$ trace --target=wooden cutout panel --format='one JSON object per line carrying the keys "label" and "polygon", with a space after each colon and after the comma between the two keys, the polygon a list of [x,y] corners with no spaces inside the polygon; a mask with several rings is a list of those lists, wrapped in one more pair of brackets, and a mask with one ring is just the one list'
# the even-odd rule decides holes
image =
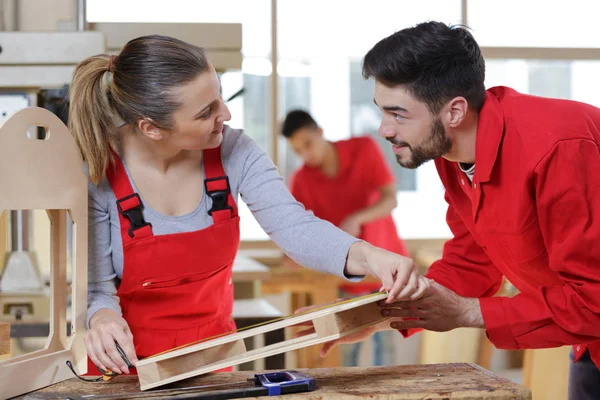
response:
{"label": "wooden cutout panel", "polygon": [[[145,390],[250,361],[333,340],[377,324],[388,318],[382,317],[376,302],[388,298],[386,293],[378,293],[331,305],[313,311],[291,316],[245,330],[240,331],[156,355],[139,361],[136,366],[141,390]],[[315,327],[315,333],[248,351],[228,351],[234,344],[256,335],[311,321]],[[226,356],[210,364],[204,354],[208,350],[220,352]]]}
{"label": "wooden cutout panel", "polygon": [[[11,382],[11,385],[0,385],[0,398],[12,397],[44,387],[74,377],[66,364],[67,360],[71,361],[77,372],[82,374],[87,372],[87,356],[83,339],[86,331],[87,295],[87,235],[88,231],[87,182],[80,153],[68,129],[60,119],[48,110],[36,107],[29,107],[17,112],[5,121],[0,131],[0,213],[6,210],[33,209],[46,209],[50,219],[52,244],[50,333],[46,347],[42,350],[5,360],[0,363],[0,382]],[[71,326],[72,335],[67,337],[66,301],[67,237],[67,211],[73,223],[72,283]],[[43,126],[47,133],[47,140],[29,139],[26,133],[29,125]]]}
{"label": "wooden cutout panel", "polygon": [[0,322],[0,355],[10,354],[11,350],[10,333],[10,323]]}

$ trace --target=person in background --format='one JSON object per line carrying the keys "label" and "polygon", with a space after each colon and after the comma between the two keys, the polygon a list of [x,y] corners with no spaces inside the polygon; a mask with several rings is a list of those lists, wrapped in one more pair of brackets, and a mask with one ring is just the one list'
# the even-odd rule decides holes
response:
{"label": "person in background", "polygon": [[[291,175],[289,185],[292,195],[317,217],[330,222],[348,233],[373,245],[404,256],[410,257],[405,245],[399,236],[391,212],[397,207],[395,179],[375,140],[369,136],[355,137],[345,140],[333,142],[326,140],[323,134],[323,130],[309,113],[303,110],[293,110],[288,113],[282,125],[282,133],[293,150],[303,161],[303,165]],[[340,284],[340,297],[354,297],[376,292],[380,287],[379,283],[356,282]],[[373,365],[383,365],[383,336],[376,333],[373,337],[374,353]],[[357,366],[360,347],[360,343],[355,343],[349,353],[349,359],[344,363],[348,366]],[[286,263],[293,264],[291,260],[286,258]]]}
{"label": "person in background", "polygon": [[82,61],[75,69],[70,89],[69,127],[83,156],[89,179],[89,298],[85,342],[91,369],[94,365],[120,373],[131,373],[116,347],[117,342],[133,365],[139,359],[199,340],[234,330],[232,268],[240,240],[237,200],[240,194],[265,231],[292,258],[305,266],[351,280],[361,279],[366,273],[376,276],[389,291],[390,302],[397,297],[416,296],[425,288],[412,260],[361,241],[325,221],[312,216],[290,194],[271,160],[247,134],[224,124],[232,117],[222,98],[220,81],[203,49],[170,37],[153,35],[136,38],[127,43],[118,55],[97,55]]}

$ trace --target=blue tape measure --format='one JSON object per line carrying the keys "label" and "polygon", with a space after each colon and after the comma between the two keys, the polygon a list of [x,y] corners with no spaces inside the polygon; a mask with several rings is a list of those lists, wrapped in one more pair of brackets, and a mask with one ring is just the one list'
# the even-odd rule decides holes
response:
{"label": "blue tape measure", "polygon": [[296,371],[284,371],[282,372],[276,372],[260,374],[256,374],[254,378],[255,385],[261,386],[267,390],[266,396],[276,396],[289,393],[296,393],[316,390],[316,384],[314,378],[308,376]]}

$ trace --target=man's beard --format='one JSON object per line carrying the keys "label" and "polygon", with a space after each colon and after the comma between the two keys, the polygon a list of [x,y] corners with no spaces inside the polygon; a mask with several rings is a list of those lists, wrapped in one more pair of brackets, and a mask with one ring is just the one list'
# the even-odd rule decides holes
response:
{"label": "man's beard", "polygon": [[415,169],[424,163],[431,160],[442,156],[450,151],[452,146],[451,140],[446,136],[444,127],[439,116],[431,124],[429,132],[427,136],[420,145],[412,146],[405,142],[398,141],[393,138],[387,138],[388,141],[397,146],[407,146],[411,153],[411,157],[407,160],[402,161],[400,155],[396,155],[397,161],[402,167],[410,169]]}

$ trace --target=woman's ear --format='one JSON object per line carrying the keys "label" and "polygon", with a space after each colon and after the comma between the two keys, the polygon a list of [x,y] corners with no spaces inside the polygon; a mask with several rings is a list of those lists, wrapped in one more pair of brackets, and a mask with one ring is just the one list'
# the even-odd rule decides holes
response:
{"label": "woman's ear", "polygon": [[145,135],[149,138],[155,140],[162,140],[165,136],[163,131],[155,125],[153,124],[151,120],[146,119],[138,120],[138,129]]}

